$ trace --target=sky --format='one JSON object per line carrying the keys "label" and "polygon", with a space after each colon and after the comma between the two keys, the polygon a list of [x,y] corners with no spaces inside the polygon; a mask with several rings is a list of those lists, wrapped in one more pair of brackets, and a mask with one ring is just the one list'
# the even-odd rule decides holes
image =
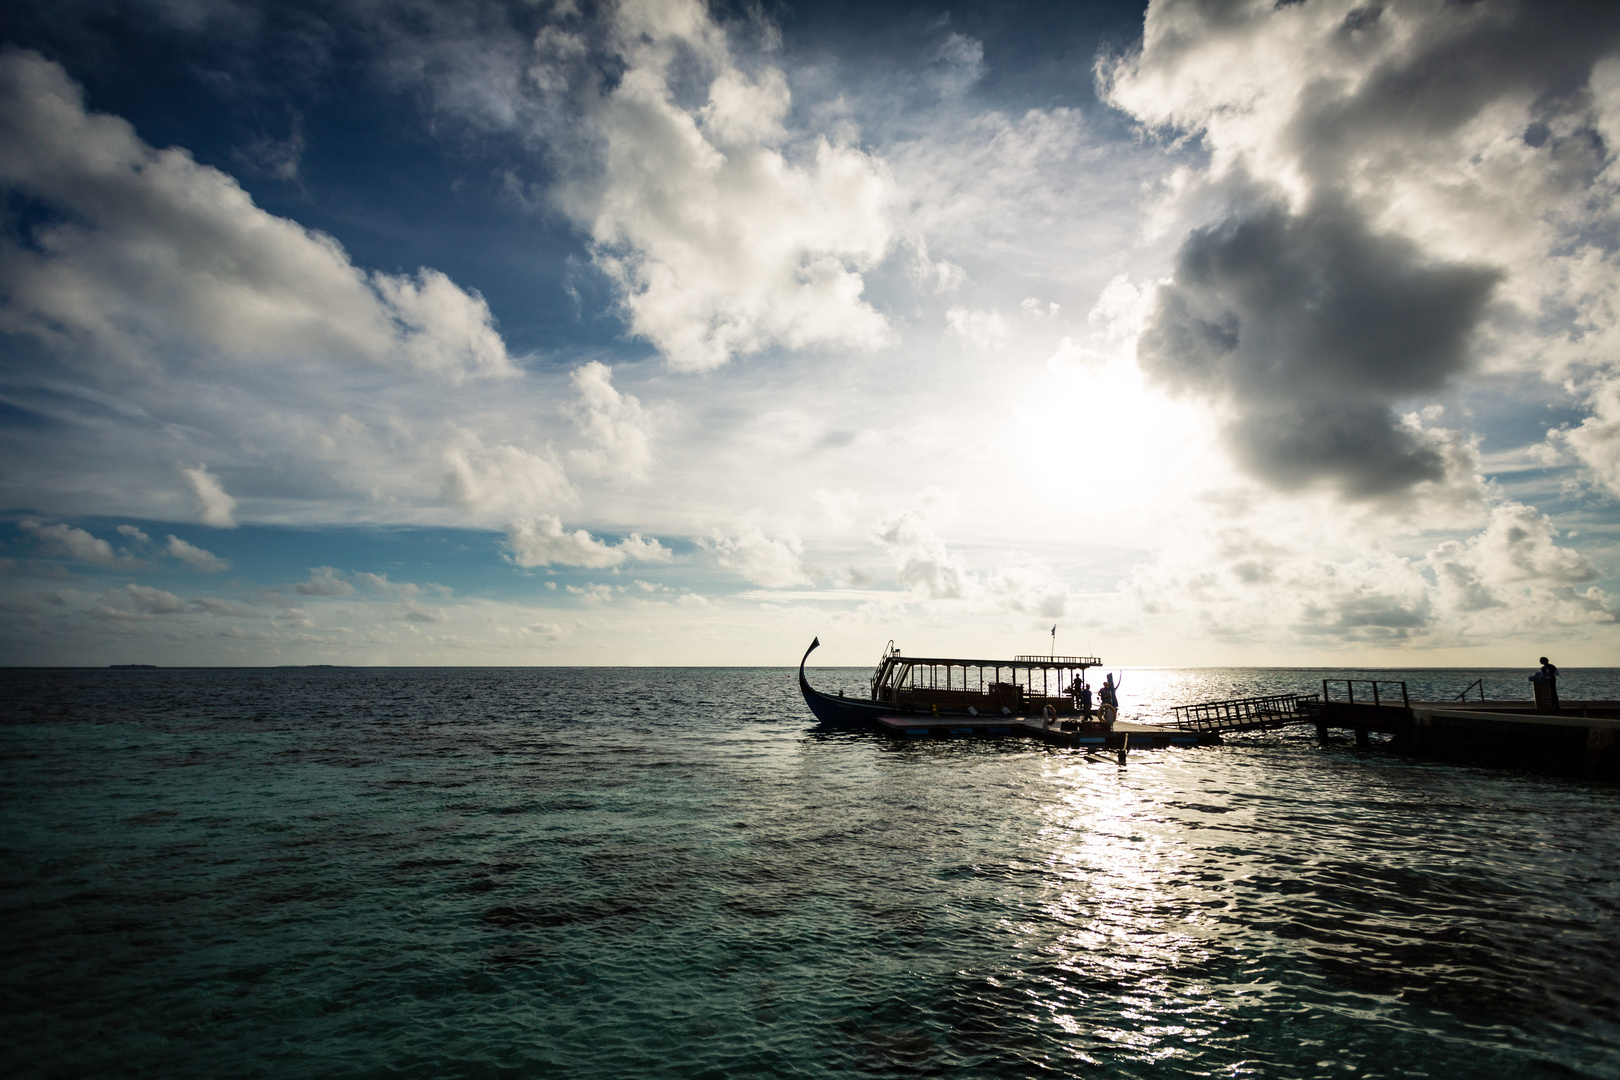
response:
{"label": "sky", "polygon": [[1612,665],[1620,655],[1620,9],[1607,2],[1180,0],[1069,5],[356,0],[18,0],[0,13],[0,657],[8,665],[788,665],[818,636],[821,664],[868,665],[891,639],[912,655],[1087,654],[1117,665],[1458,666]]}

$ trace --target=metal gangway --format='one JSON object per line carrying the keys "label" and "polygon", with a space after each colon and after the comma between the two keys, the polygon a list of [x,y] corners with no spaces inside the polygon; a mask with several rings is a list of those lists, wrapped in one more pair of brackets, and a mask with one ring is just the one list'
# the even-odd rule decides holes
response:
{"label": "metal gangway", "polygon": [[1313,719],[1308,709],[1319,701],[1318,695],[1290,693],[1175,706],[1173,710],[1176,725],[1182,729],[1206,732],[1232,732],[1268,730]]}

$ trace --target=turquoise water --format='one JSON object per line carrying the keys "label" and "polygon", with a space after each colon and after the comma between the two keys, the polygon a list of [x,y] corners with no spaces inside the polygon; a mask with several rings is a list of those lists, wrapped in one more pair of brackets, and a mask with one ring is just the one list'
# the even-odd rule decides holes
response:
{"label": "turquoise water", "polygon": [[[1620,1076],[1620,789],[1575,781],[1422,762],[1280,732],[1209,748],[1133,754],[1127,766],[1021,740],[904,742],[814,729],[788,669],[320,670],[0,672],[0,925],[5,925],[0,1040],[11,1076],[654,1077],[992,1076],[1279,1077]],[[1140,720],[1202,696],[1319,688],[1320,672],[1210,668],[1127,672],[1123,715]],[[1375,673],[1410,680],[1412,698],[1451,696],[1482,672]],[[1563,697],[1620,696],[1620,671],[1564,673]],[[1492,696],[1527,696],[1526,671],[1485,674]],[[824,689],[861,687],[868,672],[821,669],[812,678]]]}

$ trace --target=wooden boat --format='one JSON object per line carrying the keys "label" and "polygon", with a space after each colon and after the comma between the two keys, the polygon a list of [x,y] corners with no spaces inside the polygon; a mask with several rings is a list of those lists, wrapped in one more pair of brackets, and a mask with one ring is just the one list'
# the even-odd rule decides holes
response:
{"label": "wooden boat", "polygon": [[805,662],[819,644],[819,637],[809,645],[799,667],[799,685],[808,708],[824,724],[836,726],[870,726],[885,717],[908,714],[948,717],[998,717],[1074,719],[1080,712],[1074,690],[1087,668],[1102,665],[1099,657],[1015,655],[1012,659],[980,659],[907,657],[890,640],[870,680],[866,698],[829,695],[811,688],[805,674]]}

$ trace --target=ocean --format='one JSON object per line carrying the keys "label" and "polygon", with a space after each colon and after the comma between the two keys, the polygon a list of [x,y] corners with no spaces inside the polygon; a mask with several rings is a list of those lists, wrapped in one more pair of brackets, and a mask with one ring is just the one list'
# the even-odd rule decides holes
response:
{"label": "ocean", "polygon": [[[368,669],[0,670],[0,941],[0,1051],[8,1077],[1231,1077],[1620,1077],[1620,788],[1591,782],[1430,762],[1342,743],[1319,747],[1310,728],[1230,739],[1224,746],[1131,754],[1127,765],[1025,740],[896,740],[814,727],[789,669]],[[1492,697],[1528,697],[1528,671],[1127,670],[1121,716],[1150,722],[1183,701],[1319,688],[1322,677],[1407,679],[1412,699],[1451,697],[1479,677]],[[1563,697],[1620,697],[1620,670],[1564,672]],[[867,670],[811,669],[820,689],[864,689]]]}

